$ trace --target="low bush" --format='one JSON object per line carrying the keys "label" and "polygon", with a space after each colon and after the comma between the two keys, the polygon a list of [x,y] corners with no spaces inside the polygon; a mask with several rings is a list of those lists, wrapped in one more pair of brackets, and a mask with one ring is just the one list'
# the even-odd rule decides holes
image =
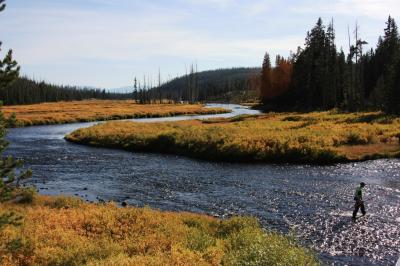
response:
{"label": "low bush", "polygon": [[89,204],[70,198],[37,196],[36,205],[25,205],[9,203],[0,205],[0,226],[2,219],[1,213],[19,212],[23,217],[11,224],[12,216],[6,215],[7,225],[0,227],[0,264],[5,265],[318,265],[318,261],[313,253],[282,235],[265,231],[259,225],[255,218],[239,217],[224,220],[220,220],[208,216],[188,213],[163,212],[145,208],[120,208],[113,204]]}
{"label": "low bush", "polygon": [[30,204],[34,202],[35,197],[37,194],[37,192],[35,188],[31,187],[27,188],[19,188],[16,192],[15,190],[14,195],[12,201],[16,203],[25,204]]}
{"label": "low bush", "polygon": [[51,208],[61,209],[64,208],[66,209],[71,208],[76,208],[80,207],[83,203],[83,202],[84,201],[79,198],[64,196],[57,196],[51,201],[46,204]]}
{"label": "low bush", "polygon": [[367,144],[368,142],[369,141],[358,133],[356,132],[350,132],[347,136],[347,138],[345,144],[350,145],[358,145]]}

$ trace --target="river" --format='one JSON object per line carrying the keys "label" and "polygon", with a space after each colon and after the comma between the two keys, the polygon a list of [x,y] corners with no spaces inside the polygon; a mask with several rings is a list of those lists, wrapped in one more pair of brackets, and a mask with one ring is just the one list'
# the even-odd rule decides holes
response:
{"label": "river", "polygon": [[[68,133],[78,128],[90,126],[96,123],[76,123],[61,125],[38,126],[10,129],[7,139],[11,142],[7,154],[23,159],[25,163],[33,172],[33,177],[28,181],[30,185],[35,185],[42,194],[51,195],[63,194],[79,196],[88,201],[109,200],[120,202],[124,201],[133,206],[147,206],[163,210],[199,212],[223,218],[233,215],[250,215],[258,217],[264,227],[281,232],[295,234],[301,243],[314,248],[324,263],[338,265],[395,265],[400,255],[400,160],[382,160],[327,166],[295,165],[237,164],[200,161],[179,156],[147,153],[137,153],[108,149],[83,146],[66,142],[63,138]],[[141,122],[182,120],[186,119],[216,117],[229,117],[241,114],[257,114],[258,112],[239,105],[214,105],[210,107],[223,107],[232,109],[232,113],[206,116],[184,116],[164,118],[140,119],[134,120]],[[367,216],[358,220],[356,224],[351,222],[354,190],[360,181],[367,183],[365,196],[367,212]]]}

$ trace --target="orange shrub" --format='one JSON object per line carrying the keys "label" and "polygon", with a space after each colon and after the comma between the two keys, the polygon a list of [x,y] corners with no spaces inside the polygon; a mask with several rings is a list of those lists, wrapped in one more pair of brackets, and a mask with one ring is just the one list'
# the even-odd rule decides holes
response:
{"label": "orange shrub", "polygon": [[[163,212],[144,208],[119,208],[114,203],[102,204],[87,204],[75,199],[59,197],[55,198],[39,196],[32,205],[4,204],[0,206],[0,214],[12,211],[21,214],[23,219],[22,225],[10,225],[0,228],[0,265],[146,265],[239,265],[245,260],[250,263],[271,261],[285,265],[317,265],[315,257],[307,250],[298,246],[287,239],[274,233],[265,233],[254,218],[234,218],[222,221],[205,215],[186,213]],[[246,251],[250,246],[255,252]],[[293,254],[285,257],[284,254]]]}
{"label": "orange shrub", "polygon": [[52,103],[46,103],[30,105],[4,106],[2,110],[6,118],[10,118],[12,114],[16,114],[16,126],[23,126],[49,124],[58,124],[76,122],[137,118],[150,117],[161,117],[179,115],[210,114],[229,112],[230,111],[220,108],[206,108],[202,105],[176,104],[151,104],[141,105],[128,100],[87,100],[83,101],[62,102]]}

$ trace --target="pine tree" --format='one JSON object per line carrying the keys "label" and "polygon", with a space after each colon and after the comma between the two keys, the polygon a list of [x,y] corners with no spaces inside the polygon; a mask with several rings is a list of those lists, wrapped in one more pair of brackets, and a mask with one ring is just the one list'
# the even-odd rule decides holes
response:
{"label": "pine tree", "polygon": [[[5,87],[18,78],[20,68],[15,60],[13,60],[13,51],[10,49],[4,58],[5,59],[0,59],[0,90],[4,89]],[[4,0],[0,0],[0,13],[4,10],[6,6],[4,2],[6,1]],[[2,51],[1,48],[2,43],[0,40],[0,52]]]}
{"label": "pine tree", "polygon": [[329,96],[329,92],[327,76],[328,68],[329,49],[327,44],[334,38],[333,29],[330,31],[331,37],[327,36],[321,17],[319,18],[316,24],[311,31],[307,33],[305,48],[302,50],[300,49],[295,57],[295,62],[293,68],[293,96],[297,106],[301,109],[307,109],[312,110],[316,109],[327,108]]}
{"label": "pine tree", "polygon": [[269,97],[272,87],[272,71],[270,57],[268,53],[265,53],[265,54],[262,66],[261,75],[261,82],[260,93],[263,101],[265,102],[269,100],[271,98]]}
{"label": "pine tree", "polygon": [[325,109],[330,109],[338,106],[337,100],[338,88],[338,81],[339,83],[338,77],[339,73],[338,72],[338,57],[335,42],[335,33],[333,19],[328,26],[326,34],[325,49],[325,57],[326,63],[325,61],[324,67],[326,72],[324,76],[324,80],[323,107]]}
{"label": "pine tree", "polygon": [[400,58],[398,58],[397,63],[394,67],[393,70],[392,75],[393,75],[391,83],[391,90],[389,93],[390,97],[388,103],[389,101],[389,106],[388,111],[391,113],[398,114],[399,116],[400,112]]}
{"label": "pine tree", "polygon": [[339,108],[345,109],[347,106],[347,97],[346,93],[348,89],[347,76],[347,69],[345,53],[344,52],[342,48],[339,54],[338,53],[337,62],[337,68],[336,87],[336,91],[335,95],[336,97],[335,102],[336,102],[335,106]]}
{"label": "pine tree", "polygon": [[133,88],[134,88],[132,95],[135,102],[136,103],[138,99],[138,82],[136,76],[134,79],[134,84]]}
{"label": "pine tree", "polygon": [[384,107],[387,112],[391,113],[400,114],[400,100],[399,102],[400,94],[400,88],[398,83],[400,72],[399,73],[400,57],[400,39],[398,29],[395,20],[389,16],[383,42],[383,46],[385,50],[384,54],[386,54],[387,58],[387,63],[385,68],[384,77],[385,82],[384,103]]}
{"label": "pine tree", "polygon": [[[0,201],[8,200],[12,196],[12,192],[19,186],[19,182],[23,179],[27,178],[31,175],[30,171],[15,173],[14,169],[22,167],[22,163],[20,160],[16,160],[11,157],[4,158],[2,155],[4,151],[7,147],[8,143],[5,139],[6,131],[6,127],[7,123],[3,115],[0,111]],[[16,62],[12,57],[12,51],[10,50],[2,61],[0,58],[0,90],[4,89],[6,86],[17,78],[19,74],[19,67]],[[6,0],[0,0],[0,12],[4,10],[5,6],[4,1]],[[0,108],[2,103],[0,101]]]}

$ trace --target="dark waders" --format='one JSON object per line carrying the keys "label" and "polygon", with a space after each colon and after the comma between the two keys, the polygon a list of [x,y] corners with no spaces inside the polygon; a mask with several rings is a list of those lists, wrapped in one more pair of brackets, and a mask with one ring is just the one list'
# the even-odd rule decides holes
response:
{"label": "dark waders", "polygon": [[363,182],[361,182],[359,187],[356,188],[356,191],[354,197],[355,203],[352,218],[355,222],[357,214],[360,208],[363,215],[366,215],[365,206],[364,207],[363,196],[363,188],[365,187],[365,183]]}
{"label": "dark waders", "polygon": [[364,216],[366,213],[364,203],[362,200],[356,200],[356,202],[354,206],[354,209],[352,218],[355,220],[358,212],[361,207],[361,212]]}

